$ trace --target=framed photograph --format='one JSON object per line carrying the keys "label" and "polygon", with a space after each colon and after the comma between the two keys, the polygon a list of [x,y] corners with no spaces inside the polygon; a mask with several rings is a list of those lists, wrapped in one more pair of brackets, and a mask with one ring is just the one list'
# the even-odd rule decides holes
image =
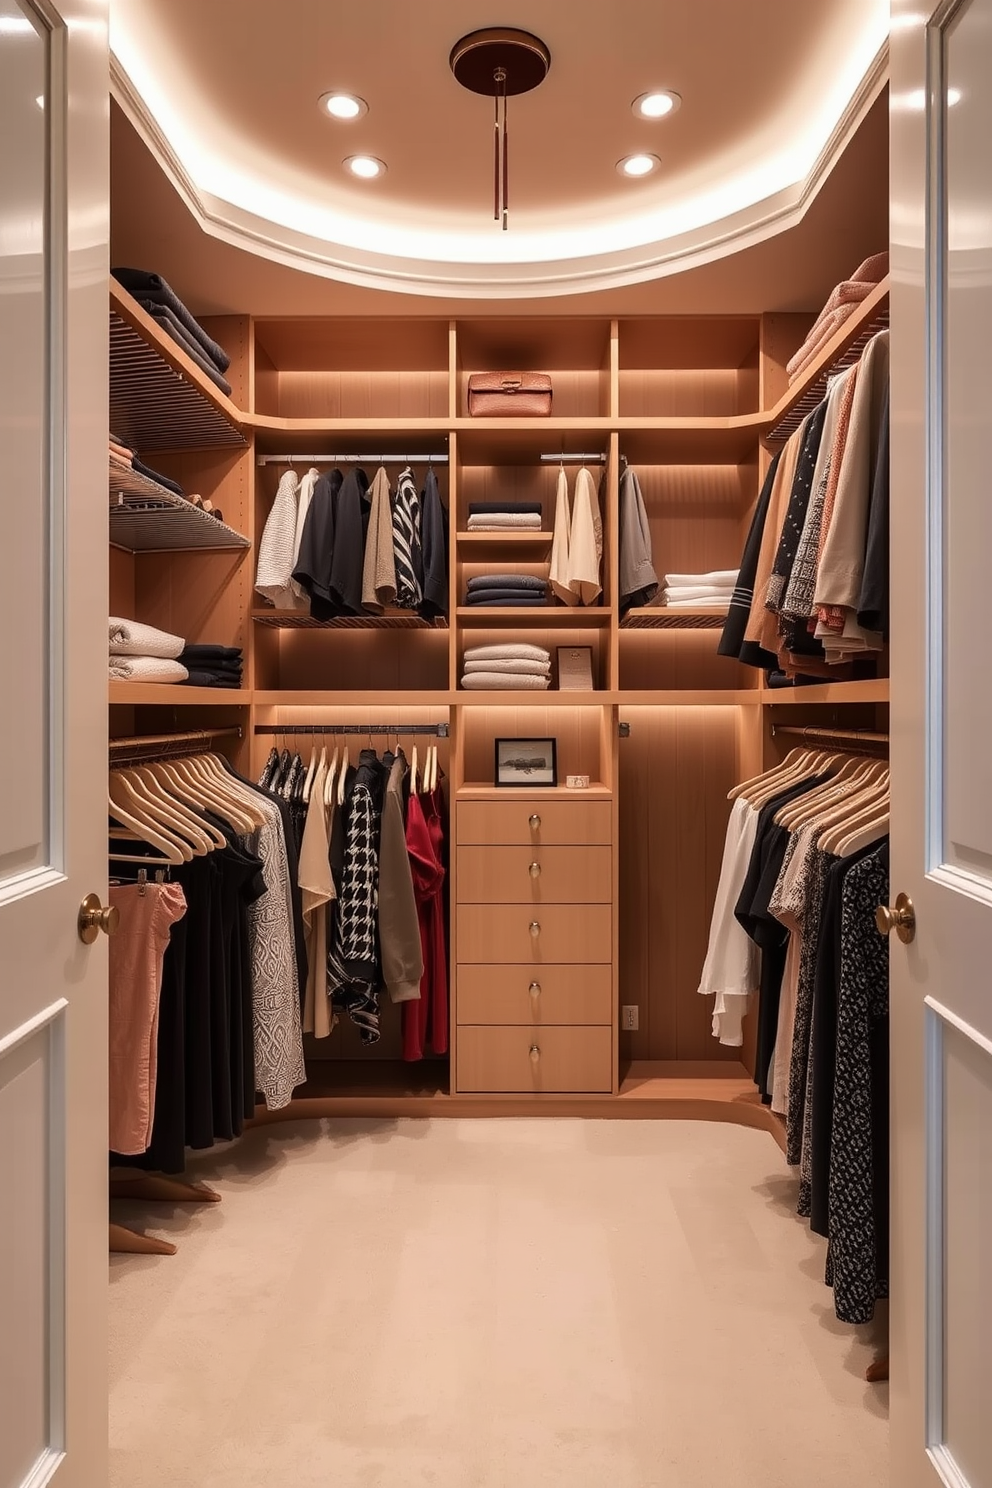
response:
{"label": "framed photograph", "polygon": [[495,784],[500,787],[557,786],[557,755],[555,738],[496,738],[495,743]]}
{"label": "framed photograph", "polygon": [[593,691],[592,658],[592,648],[588,646],[558,646],[557,651],[558,673],[558,690],[562,690]]}

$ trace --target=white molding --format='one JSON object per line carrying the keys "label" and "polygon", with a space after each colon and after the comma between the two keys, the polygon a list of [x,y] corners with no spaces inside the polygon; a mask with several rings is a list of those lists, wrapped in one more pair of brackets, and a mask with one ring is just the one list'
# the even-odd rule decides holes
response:
{"label": "white molding", "polygon": [[953,1027],[983,1051],[992,1057],[992,1040],[978,1029],[928,994],[924,999],[925,1005],[944,1023]]}
{"label": "white molding", "polygon": [[736,253],[799,224],[820,191],[848,143],[888,79],[888,44],[880,49],[805,180],[730,217],[666,241],[601,255],[547,263],[467,264],[409,259],[349,248],[309,236],[253,215],[198,188],[164,135],[116,56],[111,53],[111,93],[201,228],[220,241],[291,268],[377,290],[456,298],[531,298],[619,288],[681,272]]}
{"label": "white molding", "polygon": [[0,909],[27,896],[56,886],[65,881],[66,875],[59,869],[46,865],[10,877],[0,882]]}
{"label": "white molding", "polygon": [[0,1040],[0,1059],[6,1057],[22,1044],[52,1023],[59,1016],[65,1012],[69,1005],[67,999],[59,998],[40,1012],[5,1035]]}

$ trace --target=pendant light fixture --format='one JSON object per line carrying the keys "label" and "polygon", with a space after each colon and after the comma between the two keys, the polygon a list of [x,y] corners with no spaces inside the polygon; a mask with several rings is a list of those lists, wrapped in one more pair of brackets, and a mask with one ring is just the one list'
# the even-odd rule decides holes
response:
{"label": "pendant light fixture", "polygon": [[468,90],[494,99],[494,220],[500,222],[504,231],[508,229],[508,187],[509,183],[507,105],[507,97],[531,91],[543,82],[550,68],[551,56],[549,49],[538,37],[516,28],[486,28],[469,33],[456,43],[449,56],[449,65],[457,81]]}

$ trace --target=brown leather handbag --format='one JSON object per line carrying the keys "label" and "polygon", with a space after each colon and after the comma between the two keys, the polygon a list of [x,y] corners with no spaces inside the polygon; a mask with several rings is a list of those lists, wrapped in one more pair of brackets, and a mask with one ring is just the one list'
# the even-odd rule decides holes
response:
{"label": "brown leather handbag", "polygon": [[550,417],[552,406],[552,381],[549,374],[532,372],[491,372],[470,375],[468,385],[468,412],[471,417]]}

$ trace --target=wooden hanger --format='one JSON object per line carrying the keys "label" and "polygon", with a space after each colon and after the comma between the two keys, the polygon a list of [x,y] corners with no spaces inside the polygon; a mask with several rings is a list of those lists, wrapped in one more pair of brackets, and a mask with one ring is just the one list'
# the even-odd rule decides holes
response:
{"label": "wooden hanger", "polygon": [[800,770],[792,772],[786,777],[768,781],[761,788],[747,793],[747,800],[753,808],[760,809],[777,795],[800,783],[803,779],[829,772],[833,766],[842,762],[843,757],[838,755],[830,755],[814,750]]}
{"label": "wooden hanger", "polygon": [[812,750],[802,747],[791,750],[780,764],[756,777],[735,786],[728,794],[727,799],[732,801],[742,795],[748,795],[751,790],[759,787],[766,781],[773,777],[778,779],[787,773],[791,773],[801,766],[812,754]]}
{"label": "wooden hanger", "polygon": [[313,784],[318,764],[318,752],[315,740],[312,746],[311,755],[304,782],[302,793],[302,799],[305,804],[309,803]]}
{"label": "wooden hanger", "polygon": [[889,813],[887,809],[883,814],[878,815],[858,828],[853,830],[833,847],[826,848],[842,858],[857,852],[888,834],[890,823]]}
{"label": "wooden hanger", "polygon": [[324,795],[324,803],[329,812],[335,806],[335,791],[336,775],[339,757],[339,748],[335,745],[332,758],[325,778]]}
{"label": "wooden hanger", "polygon": [[[170,761],[158,761],[146,768],[151,775],[159,780],[163,788],[174,801],[190,803],[194,806],[203,806],[202,796],[196,794],[193,788],[184,782]],[[227,839],[221,830],[201,817],[195,817],[196,823],[203,832],[208,835],[213,846],[222,849],[227,845]]]}
{"label": "wooden hanger", "polygon": [[848,797],[839,805],[825,811],[815,818],[813,823],[820,836],[820,845],[822,846],[824,834],[830,833],[832,828],[840,827],[849,832],[864,812],[870,808],[878,809],[879,805],[888,802],[889,790],[888,777],[883,780],[873,783]]}
{"label": "wooden hanger", "polygon": [[221,817],[237,832],[243,835],[254,830],[255,822],[237,800],[232,800],[230,794],[222,794],[212,779],[199,768],[200,756],[189,756],[170,761],[170,767],[177,775],[190,794],[190,799],[208,807]]}
{"label": "wooden hanger", "polygon": [[147,767],[133,767],[123,772],[139,792],[144,794],[152,806],[165,813],[166,822],[189,840],[196,856],[204,856],[216,847],[225,845],[224,841],[216,842],[215,830],[199,816],[194,815],[176,796],[167,792],[160,777]]}
{"label": "wooden hanger", "polygon": [[[187,861],[179,845],[170,837],[135,817],[123,806],[110,796],[108,800],[108,813],[113,820],[128,828],[131,839],[142,840],[157,848],[163,855],[163,861],[175,866]],[[122,861],[136,861],[132,858],[123,858]]]}
{"label": "wooden hanger", "polygon": [[267,820],[264,812],[257,803],[257,797],[251,789],[232,776],[220,759],[214,753],[194,756],[190,762],[205,781],[211,784],[222,800],[226,800],[248,818],[250,825],[246,830],[264,827]]}
{"label": "wooden hanger", "polygon": [[182,862],[192,861],[194,854],[192,847],[187,839],[173,829],[150,809],[128,781],[117,771],[110,771],[108,778],[108,794],[113,807],[119,807],[129,815],[124,824],[130,826],[151,841],[150,832],[157,832],[159,840],[153,845],[160,845],[164,840],[180,851]]}
{"label": "wooden hanger", "polygon": [[415,795],[417,792],[418,768],[418,748],[415,740],[412,746],[410,766],[410,792]]}
{"label": "wooden hanger", "polygon": [[818,810],[829,802],[833,802],[857,787],[864,777],[872,762],[852,755],[827,782],[795,801],[783,806],[775,816],[775,822],[793,831],[817,814]]}
{"label": "wooden hanger", "polygon": [[350,767],[349,747],[346,740],[344,745],[343,754],[337,790],[337,804],[339,807],[344,806],[348,771]]}

